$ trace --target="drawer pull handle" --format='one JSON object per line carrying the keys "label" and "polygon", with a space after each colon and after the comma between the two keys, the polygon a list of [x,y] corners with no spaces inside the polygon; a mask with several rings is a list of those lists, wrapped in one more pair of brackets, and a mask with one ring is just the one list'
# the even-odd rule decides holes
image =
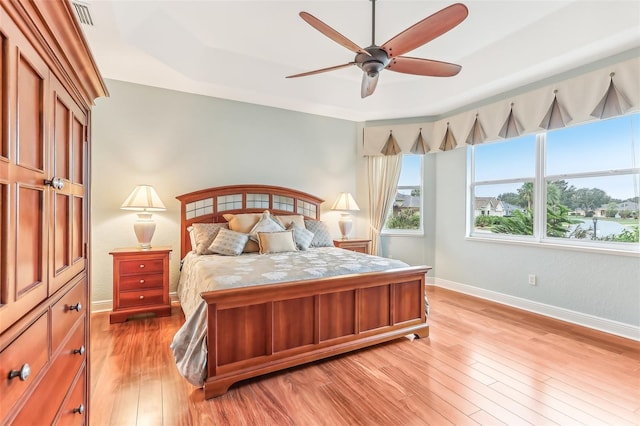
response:
{"label": "drawer pull handle", "polygon": [[21,381],[26,381],[30,374],[30,367],[28,364],[24,364],[20,369],[21,370],[11,370],[9,373],[8,379],[10,380],[16,377],[19,377]]}
{"label": "drawer pull handle", "polygon": [[73,354],[77,354],[84,355],[85,351],[85,348],[83,344],[79,349],[75,349],[73,350]]}
{"label": "drawer pull handle", "polygon": [[139,297],[140,300],[144,299],[144,296],[142,295],[140,296]]}
{"label": "drawer pull handle", "polygon": [[74,414],[83,414],[85,410],[85,408],[83,404],[80,404],[77,408],[73,408],[73,410],[72,410]]}
{"label": "drawer pull handle", "polygon": [[139,268],[143,268],[146,266],[144,264],[140,264],[139,267]]}
{"label": "drawer pull handle", "polygon": [[82,308],[82,307],[81,303],[77,303],[76,305],[70,305],[69,308],[70,311],[77,310],[75,311],[80,312]]}
{"label": "drawer pull handle", "polygon": [[143,279],[142,278],[139,282],[140,284],[144,284],[145,280]]}

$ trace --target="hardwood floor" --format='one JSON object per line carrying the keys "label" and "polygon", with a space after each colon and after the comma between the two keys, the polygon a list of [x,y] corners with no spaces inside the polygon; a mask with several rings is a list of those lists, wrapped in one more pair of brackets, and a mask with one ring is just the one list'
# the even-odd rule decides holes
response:
{"label": "hardwood floor", "polygon": [[223,396],[204,401],[202,391],[188,384],[177,372],[168,344],[184,320],[180,310],[174,306],[172,317],[140,319],[110,326],[107,313],[93,314],[91,331],[91,425],[326,425],[359,424],[365,425],[532,424],[640,425],[640,343],[558,321],[439,288],[428,287],[431,309],[429,338],[415,340],[403,339],[309,365],[239,383]]}

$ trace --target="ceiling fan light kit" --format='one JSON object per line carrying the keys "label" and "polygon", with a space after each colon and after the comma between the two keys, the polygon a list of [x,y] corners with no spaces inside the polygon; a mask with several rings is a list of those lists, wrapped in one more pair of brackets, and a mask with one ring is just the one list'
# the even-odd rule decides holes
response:
{"label": "ceiling fan light kit", "polygon": [[317,74],[356,65],[363,70],[363,77],[361,87],[361,97],[364,98],[371,95],[375,90],[380,72],[385,69],[401,73],[426,76],[443,77],[457,76],[461,69],[460,65],[428,59],[401,56],[423,45],[455,27],[467,17],[468,13],[467,7],[460,3],[453,4],[425,18],[392,38],[381,46],[375,44],[375,0],[370,0],[372,4],[372,42],[370,46],[362,48],[314,16],[306,12],[300,12],[301,18],[329,38],[356,54],[354,61],[344,64],[287,76],[287,78],[294,78]]}

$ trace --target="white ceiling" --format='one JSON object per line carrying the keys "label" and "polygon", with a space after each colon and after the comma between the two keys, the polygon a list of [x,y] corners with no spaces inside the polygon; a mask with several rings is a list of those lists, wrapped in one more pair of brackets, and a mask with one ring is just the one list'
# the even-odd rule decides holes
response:
{"label": "white ceiling", "polygon": [[[366,99],[360,99],[361,70],[356,67],[295,79],[284,79],[288,75],[351,62],[356,55],[315,30],[297,15],[306,10],[363,48],[371,44],[371,2],[367,0],[328,1],[258,1],[178,0],[169,1],[83,0],[88,5],[95,26],[82,25],[103,78],[113,79],[357,121],[439,115],[458,108],[640,46],[640,2],[636,0],[617,1],[466,0],[470,15],[456,28],[406,55],[462,64],[461,74],[448,78],[422,77],[383,70],[375,93]],[[453,3],[440,1],[377,0],[376,5],[376,44],[380,45],[416,22]]]}

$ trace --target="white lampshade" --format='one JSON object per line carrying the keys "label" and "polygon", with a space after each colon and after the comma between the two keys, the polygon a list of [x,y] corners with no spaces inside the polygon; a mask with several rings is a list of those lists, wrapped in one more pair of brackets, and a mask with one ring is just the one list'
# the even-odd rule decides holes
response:
{"label": "white lampshade", "polygon": [[332,206],[332,210],[354,211],[358,211],[360,210],[357,204],[351,194],[347,192],[342,192],[336,200]]}
{"label": "white lampshade", "polygon": [[358,211],[360,210],[357,204],[351,194],[346,192],[342,192],[337,199],[332,207],[332,210],[339,210],[343,211],[340,219],[338,222],[340,230],[342,235],[342,239],[348,239],[352,228],[352,222],[351,215],[347,212],[352,211]]}
{"label": "white lampshade", "polygon": [[137,185],[121,206],[121,209],[128,210],[164,211],[166,209],[152,185]]}
{"label": "white lampshade", "polygon": [[134,224],[134,229],[140,248],[145,249],[151,248],[150,242],[155,231],[156,225],[152,218],[152,211],[162,211],[167,210],[153,187],[149,185],[137,185],[121,206],[121,209],[140,211],[138,214],[138,219]]}

